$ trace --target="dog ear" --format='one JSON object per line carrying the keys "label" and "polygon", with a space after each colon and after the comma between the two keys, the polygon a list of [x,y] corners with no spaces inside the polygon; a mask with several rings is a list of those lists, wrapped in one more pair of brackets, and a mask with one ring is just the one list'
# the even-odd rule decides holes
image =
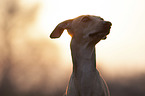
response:
{"label": "dog ear", "polygon": [[57,25],[53,31],[50,36],[50,38],[59,38],[65,29],[69,30],[71,27],[72,20],[67,20],[63,22],[62,22]]}

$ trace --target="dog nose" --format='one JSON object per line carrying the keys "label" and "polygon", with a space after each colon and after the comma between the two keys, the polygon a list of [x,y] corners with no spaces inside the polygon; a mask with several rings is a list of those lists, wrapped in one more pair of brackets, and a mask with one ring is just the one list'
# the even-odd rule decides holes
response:
{"label": "dog nose", "polygon": [[103,21],[104,24],[108,26],[111,26],[113,24],[109,21]]}

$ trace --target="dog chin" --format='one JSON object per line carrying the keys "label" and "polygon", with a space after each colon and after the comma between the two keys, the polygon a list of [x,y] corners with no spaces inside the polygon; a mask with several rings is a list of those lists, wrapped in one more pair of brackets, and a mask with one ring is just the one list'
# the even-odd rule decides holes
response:
{"label": "dog chin", "polygon": [[108,37],[106,36],[105,36],[101,39],[104,40]]}

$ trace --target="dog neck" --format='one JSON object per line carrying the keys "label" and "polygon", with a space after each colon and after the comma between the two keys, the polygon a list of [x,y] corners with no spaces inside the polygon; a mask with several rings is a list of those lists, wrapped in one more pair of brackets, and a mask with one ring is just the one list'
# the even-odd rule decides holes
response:
{"label": "dog neck", "polygon": [[73,73],[76,74],[74,75],[78,77],[82,77],[82,75],[86,75],[85,76],[88,74],[89,75],[93,73],[95,73],[96,69],[96,61],[95,48],[95,44],[94,46],[90,46],[89,43],[81,43],[72,38],[71,45],[71,50],[73,65]]}

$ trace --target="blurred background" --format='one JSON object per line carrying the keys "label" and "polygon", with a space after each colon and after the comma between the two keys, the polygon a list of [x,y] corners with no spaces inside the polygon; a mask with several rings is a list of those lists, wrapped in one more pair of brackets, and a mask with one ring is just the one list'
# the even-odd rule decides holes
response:
{"label": "blurred background", "polygon": [[112,26],[111,31],[106,40],[99,42],[96,46],[96,51],[97,67],[105,79],[108,85],[110,90],[111,96],[145,96],[145,0],[78,0],[0,0],[0,96],[62,96],[64,93],[68,83],[72,70],[72,66],[70,50],[70,43],[71,37],[65,31],[60,38],[51,40],[49,36],[57,24],[65,20],[74,18],[80,15],[90,14],[100,16],[107,20],[112,22]]}

